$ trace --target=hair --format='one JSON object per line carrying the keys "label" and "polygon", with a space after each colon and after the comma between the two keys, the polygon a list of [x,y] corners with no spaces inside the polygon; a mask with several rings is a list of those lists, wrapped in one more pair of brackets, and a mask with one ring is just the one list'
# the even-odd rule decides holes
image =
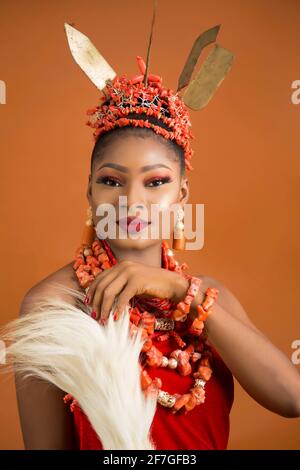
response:
{"label": "hair", "polygon": [[[143,128],[129,125],[124,127],[116,127],[108,131],[97,139],[92,152],[90,169],[92,174],[94,162],[100,159],[103,155],[106,148],[107,148],[114,138],[118,138],[123,136],[130,135],[142,138],[147,138],[152,137],[157,139],[170,150],[173,151],[174,160],[180,162],[180,177],[182,178],[185,174],[185,157],[183,148],[174,140],[170,140],[166,139],[161,135],[155,133],[154,129],[145,127]],[[162,121],[152,116],[148,116],[144,114],[131,113],[126,117],[133,119],[141,119],[146,120],[167,130],[171,129]]]}

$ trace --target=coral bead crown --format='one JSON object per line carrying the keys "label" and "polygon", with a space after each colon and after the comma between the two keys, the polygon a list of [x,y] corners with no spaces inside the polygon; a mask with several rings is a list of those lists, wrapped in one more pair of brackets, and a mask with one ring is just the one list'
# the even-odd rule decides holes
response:
{"label": "coral bead crown", "polygon": [[[185,165],[188,170],[193,170],[190,162],[193,152],[190,141],[194,137],[190,130],[191,124],[188,113],[188,109],[197,110],[204,108],[213,96],[231,67],[234,57],[230,51],[216,44],[202,64],[200,70],[192,80],[192,75],[199,57],[204,48],[215,41],[221,25],[210,28],[198,36],[193,45],[179,78],[176,92],[163,86],[161,77],[148,73],[149,61],[156,8],[156,3],[154,7],[146,64],[141,56],[137,56],[138,65],[140,73],[129,79],[124,75],[117,76],[117,74],[92,43],[89,38],[69,24],[65,23],[65,29],[70,49],[74,59],[80,67],[101,92],[100,104],[86,112],[89,116],[88,125],[95,129],[93,134],[96,141],[104,133],[117,127],[132,126],[146,127],[151,128],[158,134],[169,140],[174,140],[184,149]],[[182,96],[178,93],[185,88]]]}
{"label": "coral bead crown", "polygon": [[[146,66],[143,58],[137,55],[137,60],[140,70],[140,74],[129,79],[124,75],[120,77],[115,77],[112,81],[108,81],[106,85],[106,94],[102,99],[102,104],[88,111],[90,118],[87,124],[96,129],[93,134],[96,139],[103,133],[116,127],[123,127],[128,125],[151,128],[157,133],[168,139],[175,140],[184,150],[186,168],[191,170],[190,160],[193,153],[190,144],[190,140],[193,136],[190,130],[191,124],[188,114],[187,108],[179,95],[174,93],[173,90],[163,87],[161,77],[154,75],[148,75],[148,85],[144,86],[144,77]],[[170,130],[164,128],[145,119],[130,118],[130,113],[141,114],[157,118],[167,125]]]}

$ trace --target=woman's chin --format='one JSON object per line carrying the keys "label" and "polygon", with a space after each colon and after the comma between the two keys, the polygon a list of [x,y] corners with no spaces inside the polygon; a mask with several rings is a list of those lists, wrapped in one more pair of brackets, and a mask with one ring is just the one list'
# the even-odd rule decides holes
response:
{"label": "woman's chin", "polygon": [[156,239],[145,238],[139,237],[132,238],[128,236],[128,238],[123,239],[119,238],[113,239],[107,239],[107,240],[109,244],[112,248],[115,247],[121,249],[144,249],[154,245],[160,242],[160,240]]}

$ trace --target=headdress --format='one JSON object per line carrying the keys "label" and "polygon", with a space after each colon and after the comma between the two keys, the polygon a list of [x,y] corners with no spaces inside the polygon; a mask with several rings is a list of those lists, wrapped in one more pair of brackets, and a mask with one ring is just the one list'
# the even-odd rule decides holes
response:
{"label": "headdress", "polygon": [[[154,7],[146,64],[141,56],[137,56],[139,74],[129,79],[126,75],[118,76],[113,69],[87,37],[71,25],[65,23],[65,29],[72,54],[74,59],[90,79],[102,93],[99,104],[86,112],[89,116],[88,125],[95,129],[93,134],[96,141],[104,133],[117,127],[132,126],[151,128],[158,134],[169,140],[174,140],[184,149],[185,165],[188,171],[193,169],[190,162],[193,152],[190,141],[194,137],[190,130],[191,124],[187,109],[198,110],[204,108],[212,98],[231,66],[234,56],[230,51],[216,44],[201,66],[200,70],[193,80],[191,78],[198,59],[204,47],[214,42],[220,29],[220,25],[211,28],[198,36],[193,45],[179,78],[176,92],[163,86],[161,77],[149,73],[149,61],[156,7]],[[151,121],[151,115],[164,123],[163,127]],[[180,92],[185,88],[184,92],[181,97]],[[131,118],[132,113],[136,116]],[[141,117],[137,118],[138,113]]]}

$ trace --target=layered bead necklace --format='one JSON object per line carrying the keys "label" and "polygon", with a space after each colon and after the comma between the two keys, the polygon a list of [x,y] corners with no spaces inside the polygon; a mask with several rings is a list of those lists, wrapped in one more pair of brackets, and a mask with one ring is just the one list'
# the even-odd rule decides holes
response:
{"label": "layered bead necklace", "polygon": [[[159,404],[170,409],[174,413],[182,409],[186,413],[205,401],[205,385],[212,375],[212,370],[211,366],[212,354],[207,337],[203,331],[204,322],[211,311],[212,304],[217,297],[218,291],[212,288],[207,288],[205,300],[198,307],[198,318],[192,320],[188,314],[191,301],[199,287],[202,281],[182,272],[188,267],[186,263],[179,264],[174,257],[173,251],[169,248],[167,243],[163,241],[161,257],[163,268],[174,271],[192,281],[186,297],[183,302],[176,304],[169,299],[134,297],[130,300],[129,319],[129,330],[132,335],[136,333],[138,328],[142,326],[142,337],[144,341],[140,356],[141,378],[141,387],[146,396],[150,393],[155,393]],[[87,292],[89,286],[100,272],[118,263],[107,241],[95,239],[90,246],[82,245],[76,250],[74,268],[80,286]],[[184,394],[170,394],[162,389],[162,380],[156,376],[153,380],[146,371],[148,367],[173,369],[183,376],[192,375],[194,379],[194,385]],[[167,357],[153,344],[153,340],[164,341],[173,338],[178,345]],[[69,393],[64,398],[65,403],[72,399],[71,408],[72,412],[77,402]]]}

